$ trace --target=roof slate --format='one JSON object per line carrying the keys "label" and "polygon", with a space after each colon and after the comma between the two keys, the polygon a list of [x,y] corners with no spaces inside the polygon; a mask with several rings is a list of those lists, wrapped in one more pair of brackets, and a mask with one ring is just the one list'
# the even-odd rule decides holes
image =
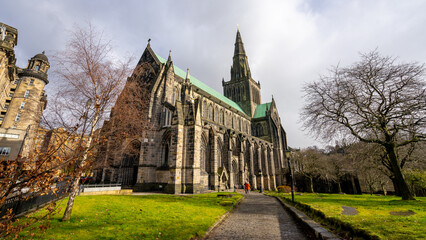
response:
{"label": "roof slate", "polygon": [[266,112],[267,108],[269,110],[271,106],[272,102],[267,102],[269,103],[265,103],[257,105],[256,109],[255,110],[255,114],[254,112],[253,118],[259,118],[264,117],[266,116]]}
{"label": "roof slate", "polygon": [[[235,109],[241,112],[242,113],[246,114],[243,110],[238,104],[226,97],[221,94],[204,83],[197,79],[191,75],[190,76],[190,80],[192,84],[214,97],[220,100]],[[174,73],[183,79],[187,78],[186,77],[186,72],[181,69],[175,65],[174,66]],[[156,55],[157,57],[160,62],[164,64],[167,62],[166,60],[157,54]]]}

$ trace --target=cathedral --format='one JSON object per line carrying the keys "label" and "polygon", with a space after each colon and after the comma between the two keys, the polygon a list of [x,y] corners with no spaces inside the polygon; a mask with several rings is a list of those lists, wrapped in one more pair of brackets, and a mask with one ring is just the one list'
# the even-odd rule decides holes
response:
{"label": "cathedral", "polygon": [[[144,127],[137,136],[122,138],[108,137],[108,143],[99,151],[95,173],[98,182],[109,183],[121,183],[123,187],[131,188],[135,191],[159,191],[169,193],[199,193],[211,190],[231,190],[242,187],[245,182],[249,182],[254,189],[272,190],[285,183],[286,166],[284,153],[287,148],[286,132],[282,126],[277,107],[273,98],[271,102],[261,103],[261,84],[253,79],[239,29],[236,34],[235,47],[229,81],[222,80],[223,94],[218,92],[174,64],[170,55],[167,60],[156,54],[152,49],[149,42],[140,59],[133,74],[128,80],[124,90],[133,86],[128,83],[132,80],[148,98],[144,107],[137,108],[141,117],[149,123],[149,127]],[[119,124],[115,117],[123,114],[117,104],[121,102],[132,104],[122,93],[112,111],[110,120],[104,123],[101,134]],[[129,147],[137,150],[130,155]],[[110,147],[119,144],[118,148]]]}

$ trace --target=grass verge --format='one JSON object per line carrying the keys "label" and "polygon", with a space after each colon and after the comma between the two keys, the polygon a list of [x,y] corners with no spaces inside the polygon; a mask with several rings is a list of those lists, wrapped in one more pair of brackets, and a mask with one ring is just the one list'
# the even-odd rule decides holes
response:
{"label": "grass verge", "polygon": [[[360,195],[328,194],[314,194],[304,193],[301,195],[296,195],[294,206],[315,220],[323,224],[347,238],[354,239],[426,239],[426,197],[417,197],[415,201],[403,201],[400,197],[390,196]],[[288,203],[292,204],[290,195],[285,193],[274,193],[270,192],[268,195],[279,197]],[[346,215],[342,214],[342,206],[355,208],[358,213],[355,215]],[[414,211],[414,215],[403,216],[404,213],[410,213]],[[393,212],[400,215],[390,215]]]}
{"label": "grass verge", "polygon": [[41,239],[161,239],[189,239],[203,236],[209,227],[242,198],[242,194],[235,194],[232,198],[217,197],[217,193],[179,196],[171,195],[120,196],[114,195],[92,196],[80,196],[76,198],[70,222],[60,222],[66,204],[67,198],[60,203],[61,211],[46,222],[40,224],[49,224],[50,226],[45,232],[37,231],[25,231],[20,234],[23,239],[32,236]]}

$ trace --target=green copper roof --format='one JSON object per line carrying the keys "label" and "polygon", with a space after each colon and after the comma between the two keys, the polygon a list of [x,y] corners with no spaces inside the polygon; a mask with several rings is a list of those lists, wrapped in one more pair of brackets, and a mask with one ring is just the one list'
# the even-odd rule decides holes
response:
{"label": "green copper roof", "polygon": [[258,105],[257,106],[255,110],[255,112],[253,116],[253,118],[259,118],[264,117],[266,116],[266,112],[267,108],[269,110],[271,106],[271,102],[267,103],[266,103]]}
{"label": "green copper roof", "polygon": [[[206,92],[212,96],[218,99],[232,107],[237,110],[245,114],[246,114],[238,104],[226,97],[221,94],[194,77],[190,74],[190,79],[191,83],[200,89]],[[174,66],[174,73],[183,79],[187,78],[186,77],[186,72],[181,69],[175,65]],[[165,64],[167,61],[161,57],[157,54],[156,55],[157,57],[161,63]]]}

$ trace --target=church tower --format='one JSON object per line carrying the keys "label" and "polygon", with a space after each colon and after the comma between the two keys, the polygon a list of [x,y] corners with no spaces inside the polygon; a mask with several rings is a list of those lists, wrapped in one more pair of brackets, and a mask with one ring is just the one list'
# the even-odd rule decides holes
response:
{"label": "church tower", "polygon": [[10,93],[10,99],[7,99],[6,104],[0,115],[1,128],[9,128],[26,130],[30,126],[37,127],[46,104],[46,97],[44,91],[44,86],[48,83],[47,72],[50,67],[48,59],[44,53],[44,52],[36,55],[28,61],[28,66],[24,69],[18,69],[18,75],[19,79],[16,79],[11,86]]}
{"label": "church tower", "polygon": [[222,83],[224,90],[224,95],[238,104],[239,104],[246,114],[252,117],[257,105],[261,104],[260,91],[260,83],[254,81],[251,76],[250,68],[248,63],[248,59],[245,52],[240,32],[237,30],[233,60],[233,64],[231,67],[231,80],[226,83],[223,79]]}

